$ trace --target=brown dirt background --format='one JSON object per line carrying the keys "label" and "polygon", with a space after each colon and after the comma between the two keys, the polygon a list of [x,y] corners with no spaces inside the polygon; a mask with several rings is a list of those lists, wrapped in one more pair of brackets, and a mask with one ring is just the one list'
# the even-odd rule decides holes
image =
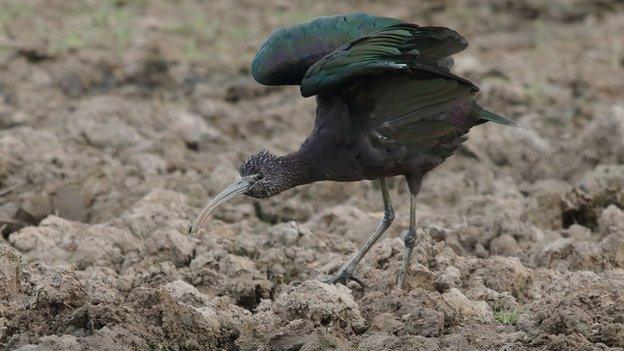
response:
{"label": "brown dirt background", "polygon": [[[624,337],[624,2],[603,0],[507,1],[503,0],[405,1],[225,1],[119,1],[0,0],[0,267],[0,348],[11,350],[444,350],[623,350]],[[239,198],[216,212],[216,218],[198,238],[185,235],[187,227],[205,201],[235,178],[238,165],[246,156],[263,148],[279,154],[295,149],[313,126],[314,100],[301,98],[296,87],[263,87],[253,82],[247,70],[256,48],[274,27],[299,22],[321,14],[362,11],[455,28],[467,37],[472,45],[457,58],[455,70],[482,87],[480,100],[487,107],[520,122],[521,129],[487,125],[473,129],[468,145],[427,178],[418,203],[417,223],[431,229],[416,248],[405,291],[394,288],[402,253],[401,233],[407,226],[408,195],[403,179],[391,181],[391,194],[398,219],[357,270],[370,287],[327,285],[313,279],[335,271],[370,233],[382,215],[380,194],[373,183],[319,183],[294,189],[265,202]]]}

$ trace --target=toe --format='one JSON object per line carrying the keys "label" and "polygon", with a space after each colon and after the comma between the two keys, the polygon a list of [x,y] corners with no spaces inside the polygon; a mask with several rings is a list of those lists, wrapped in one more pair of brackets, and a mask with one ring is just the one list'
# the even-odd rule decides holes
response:
{"label": "toe", "polygon": [[322,280],[324,282],[328,284],[334,284],[339,283],[347,286],[349,281],[353,281],[359,284],[363,288],[367,287],[367,284],[361,279],[350,273],[345,270],[341,270],[333,276],[329,278]]}
{"label": "toe", "polygon": [[360,285],[361,287],[366,288],[367,286],[367,284],[361,279],[353,275],[349,277],[351,278],[350,279],[354,281]]}

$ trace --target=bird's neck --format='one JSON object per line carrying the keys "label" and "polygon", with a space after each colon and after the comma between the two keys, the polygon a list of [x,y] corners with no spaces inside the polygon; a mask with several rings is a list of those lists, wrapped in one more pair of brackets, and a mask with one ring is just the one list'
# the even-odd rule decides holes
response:
{"label": "bird's neck", "polygon": [[280,187],[282,191],[288,189],[320,180],[318,173],[318,168],[315,164],[314,157],[304,150],[300,149],[292,153],[282,156],[277,157],[275,165],[275,169],[280,176]]}
{"label": "bird's neck", "polygon": [[298,150],[284,156],[277,157],[275,166],[281,175],[281,184],[283,190],[301,185],[323,180],[342,180],[340,175],[346,176],[344,180],[353,180],[357,177],[351,175],[349,170],[344,170],[345,166],[335,154],[335,145],[336,140],[350,141],[350,132],[352,128],[349,116],[348,108],[343,99],[333,95],[317,97],[318,107],[316,113],[316,118],[313,132],[304,142]]}

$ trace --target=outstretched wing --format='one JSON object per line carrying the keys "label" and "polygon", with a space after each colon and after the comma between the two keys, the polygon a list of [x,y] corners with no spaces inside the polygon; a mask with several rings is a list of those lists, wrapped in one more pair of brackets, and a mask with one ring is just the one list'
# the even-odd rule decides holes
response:
{"label": "outstretched wing", "polygon": [[465,132],[479,120],[479,113],[480,109],[474,101],[476,93],[471,84],[444,76],[420,78],[407,76],[391,76],[378,81],[371,90],[365,93],[374,104],[370,116],[373,120],[374,130],[378,137],[387,141],[410,145],[420,149],[425,149],[435,145],[440,138],[448,134],[456,135],[459,130]]}
{"label": "outstretched wing", "polygon": [[477,88],[469,82],[453,75],[448,71],[449,61],[449,56],[463,50],[468,45],[466,40],[456,32],[450,29],[442,27],[421,27],[411,24],[403,23],[388,27],[372,34],[360,38],[342,46],[333,52],[323,57],[308,69],[301,84],[301,92],[304,97],[315,95],[325,90],[330,89],[342,84],[347,84],[355,78],[367,75],[371,75],[392,72],[409,72],[420,71],[427,72],[456,79]]}
{"label": "outstretched wing", "polygon": [[437,140],[447,134],[457,136],[465,133],[474,125],[489,121],[509,126],[517,126],[514,122],[482,108],[475,100],[477,90],[473,84],[451,74],[442,75],[423,73],[398,75],[392,72],[388,75],[366,78],[359,82],[358,86],[368,86],[368,89],[360,89],[356,86],[352,88],[352,92],[347,94],[355,98],[368,100],[372,108],[370,114],[376,135],[385,140],[406,144],[418,144],[429,147],[435,145]]}
{"label": "outstretched wing", "polygon": [[478,88],[469,81],[453,74],[449,70],[450,56],[464,49],[467,45],[466,40],[455,31],[440,27],[420,27],[410,24],[398,24],[361,38],[343,46],[322,58],[309,68],[301,84],[302,96],[310,96],[329,91],[340,91],[351,101],[354,108],[364,110],[359,112],[370,116],[374,126],[373,131],[379,139],[413,146],[419,149],[426,149],[441,141],[446,134],[456,137],[465,133],[473,125],[491,120],[499,123],[513,125],[511,121],[483,109],[474,101]]}

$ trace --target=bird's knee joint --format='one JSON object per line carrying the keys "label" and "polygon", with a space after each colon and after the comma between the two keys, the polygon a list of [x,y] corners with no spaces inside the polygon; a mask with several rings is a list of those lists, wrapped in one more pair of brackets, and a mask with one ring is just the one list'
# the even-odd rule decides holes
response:
{"label": "bird's knee joint", "polygon": [[384,219],[383,217],[384,222],[388,223],[392,223],[394,221],[395,217],[394,211],[391,208],[390,210],[386,210],[384,213]]}
{"label": "bird's knee joint", "polygon": [[416,237],[416,233],[415,229],[411,228],[409,228],[404,238],[404,243],[406,247],[412,247],[415,245]]}

